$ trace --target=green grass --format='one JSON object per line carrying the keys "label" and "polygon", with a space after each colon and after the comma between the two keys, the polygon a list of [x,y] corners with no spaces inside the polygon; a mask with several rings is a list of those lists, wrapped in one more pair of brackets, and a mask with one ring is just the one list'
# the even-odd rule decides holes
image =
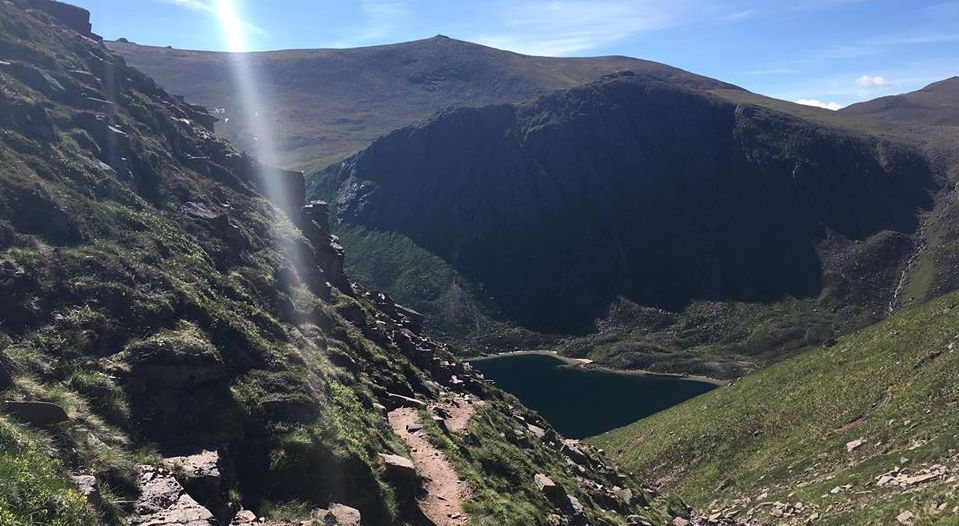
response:
{"label": "green grass", "polygon": [[[553,507],[535,486],[534,478],[537,473],[544,473],[587,506],[587,520],[589,524],[624,525],[624,517],[601,511],[592,505],[592,500],[582,489],[577,479],[562,455],[535,439],[521,445],[502,436],[505,429],[507,436],[526,433],[511,414],[509,407],[505,402],[487,402],[472,418],[466,432],[462,434],[444,433],[423,411],[422,420],[426,425],[431,442],[451,461],[458,474],[467,481],[472,492],[470,500],[464,504],[464,509],[475,517],[470,524],[476,526],[546,526],[553,520],[544,511]],[[640,512],[643,517],[655,524],[667,520],[662,511],[674,503],[662,498],[652,507]],[[636,484],[629,489],[651,500],[651,495]],[[609,486],[613,484],[610,480],[600,479],[599,483]]]}
{"label": "green grass", "polygon": [[[959,294],[950,294],[920,307],[903,311],[880,323],[840,339],[838,344],[829,348],[816,348],[639,422],[591,439],[592,443],[607,450],[625,467],[702,508],[732,505],[741,510],[755,506],[761,493],[768,501],[801,502],[818,507],[824,515],[821,524],[888,524],[906,508],[920,517],[920,524],[955,524],[955,510],[959,500],[955,484],[929,484],[908,492],[875,486],[875,478],[909,458],[908,468],[942,463],[959,472],[959,384],[955,377],[959,368]],[[867,443],[849,454],[844,444],[863,437]],[[852,483],[851,490],[832,495],[830,489]],[[945,503],[945,513],[929,511]]]}
{"label": "green grass", "polygon": [[77,491],[68,480],[61,464],[40,446],[38,439],[19,426],[0,417],[0,526],[87,526],[99,523],[83,496]]}
{"label": "green grass", "polygon": [[371,230],[361,226],[339,225],[336,232],[346,247],[346,271],[358,282],[375,289],[387,291],[400,303],[412,306],[426,316],[426,327],[432,335],[457,344],[466,352],[472,352],[540,346],[556,338],[526,330],[507,321],[499,314],[491,302],[483,300],[482,288],[458,272],[444,260],[420,247],[412,240],[400,233]]}

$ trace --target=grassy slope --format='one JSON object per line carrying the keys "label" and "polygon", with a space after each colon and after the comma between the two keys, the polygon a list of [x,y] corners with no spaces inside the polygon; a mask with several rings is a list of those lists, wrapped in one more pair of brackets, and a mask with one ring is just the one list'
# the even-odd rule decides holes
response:
{"label": "grassy slope", "polygon": [[[959,353],[954,349],[959,332],[959,294],[954,293],[894,316],[878,324],[840,339],[837,345],[810,351],[657,415],[592,439],[627,467],[688,499],[693,505],[749,509],[763,501],[803,502],[825,516],[818,524],[890,524],[901,511],[908,509],[920,517],[920,524],[955,524],[959,494],[954,483],[933,482],[907,491],[876,486],[876,477],[900,465],[912,470],[943,463],[955,474],[959,469],[956,446],[959,442]],[[844,444],[864,437],[866,444],[849,454]],[[852,487],[834,494],[830,490],[848,484]],[[944,503],[943,512],[931,511]]]}
{"label": "grassy slope", "polygon": [[51,457],[48,450],[42,447],[37,439],[20,426],[0,417],[0,526],[38,526],[52,524],[58,526],[84,526],[92,524],[95,520],[84,498],[68,480],[61,464],[55,457]]}
{"label": "grassy slope", "polygon": [[341,225],[336,231],[345,246],[351,247],[345,262],[348,273],[359,282],[374,288],[389,291],[399,303],[413,305],[426,316],[425,326],[432,335],[457,343],[467,352],[479,352],[522,347],[538,347],[554,341],[555,337],[531,332],[506,321],[483,298],[482,288],[463,276],[443,260],[420,247],[413,241],[399,233],[369,230],[359,226]]}

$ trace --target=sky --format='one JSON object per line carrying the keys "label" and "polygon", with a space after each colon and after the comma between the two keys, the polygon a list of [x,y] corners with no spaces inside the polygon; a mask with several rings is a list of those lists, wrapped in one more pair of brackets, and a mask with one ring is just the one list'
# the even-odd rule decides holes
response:
{"label": "sky", "polygon": [[[833,109],[881,96],[916,90],[932,82],[959,74],[959,0],[388,0],[233,0],[247,50],[368,46],[427,38],[438,34],[527,54],[555,56],[625,55],[664,63],[729,82],[764,95]],[[229,50],[217,19],[217,3],[230,0],[67,0],[91,10],[94,31],[109,39],[124,38],[142,44],[206,50]]]}

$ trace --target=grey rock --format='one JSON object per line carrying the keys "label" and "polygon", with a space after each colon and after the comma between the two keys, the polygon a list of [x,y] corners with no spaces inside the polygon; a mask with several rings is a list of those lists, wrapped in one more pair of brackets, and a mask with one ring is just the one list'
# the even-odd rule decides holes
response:
{"label": "grey rock", "polygon": [[140,489],[141,493],[135,504],[134,513],[130,520],[131,526],[170,526],[175,525],[198,526],[216,526],[216,521],[212,513],[191,497],[175,478],[170,471],[149,466],[141,466]]}
{"label": "grey rock", "polygon": [[97,479],[91,475],[73,475],[71,478],[78,491],[86,498],[89,503],[95,507],[99,506],[101,496],[97,484]]}

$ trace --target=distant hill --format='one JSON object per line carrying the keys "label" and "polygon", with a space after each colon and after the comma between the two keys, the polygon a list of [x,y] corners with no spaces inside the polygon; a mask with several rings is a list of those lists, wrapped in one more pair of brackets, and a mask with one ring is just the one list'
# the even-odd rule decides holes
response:
{"label": "distant hill", "polygon": [[929,85],[920,90],[900,95],[887,96],[849,106],[840,110],[845,113],[868,116],[881,121],[898,124],[930,126],[959,126],[959,75]]}
{"label": "distant hill", "polygon": [[922,244],[904,274],[897,301],[899,306],[927,300],[944,293],[959,288],[959,196],[956,185],[959,180],[959,77],[953,77],[930,85],[914,92],[881,98],[849,106],[841,111],[841,115],[871,120],[910,137],[921,146],[930,162],[938,172],[944,173],[948,182],[945,186],[948,190],[938,201],[934,210],[928,215],[922,230]]}
{"label": "distant hill", "polygon": [[[631,344],[608,352],[602,359],[623,366],[651,366],[671,351],[720,345],[728,352],[763,362],[761,355],[822,341],[837,327],[858,319],[860,323],[881,317],[899,279],[899,270],[913,252],[920,210],[932,207],[937,178],[918,149],[890,134],[872,133],[830,112],[772,105],[747,92],[661,81],[626,73],[526,103],[451,111],[383,137],[361,153],[321,174],[319,190],[338,201],[342,232],[354,247],[352,267],[405,300],[447,319],[447,331],[486,332],[476,311],[487,309],[520,326],[542,332],[585,334],[597,329],[596,322],[610,316],[629,317]],[[730,313],[722,328],[703,325],[665,334],[687,323],[682,314],[698,302],[782,305],[788,297],[801,300],[770,320],[770,310]],[[363,238],[380,240],[375,251],[363,252]],[[627,315],[618,307],[632,304],[641,312]],[[600,352],[594,343],[570,352]],[[422,274],[419,280],[401,271],[411,269]],[[436,277],[449,280],[445,287],[435,284]],[[385,250],[391,239],[397,252]]]}
{"label": "distant hill", "polygon": [[230,54],[144,46],[123,42],[108,42],[110,48],[123,56],[129,64],[154,77],[164,88],[219,112],[218,134],[248,149],[252,138],[251,118],[264,119],[276,133],[281,165],[303,169],[320,168],[351,155],[381,135],[428,118],[438,111],[454,107],[475,106],[524,101],[553,91],[581,85],[613,72],[630,69],[647,77],[693,86],[734,87],[662,64],[624,57],[568,58],[531,57],[440,36],[420,41],[351,49],[290,50],[252,53],[247,57],[268,105],[257,118],[240,111],[230,68]]}

